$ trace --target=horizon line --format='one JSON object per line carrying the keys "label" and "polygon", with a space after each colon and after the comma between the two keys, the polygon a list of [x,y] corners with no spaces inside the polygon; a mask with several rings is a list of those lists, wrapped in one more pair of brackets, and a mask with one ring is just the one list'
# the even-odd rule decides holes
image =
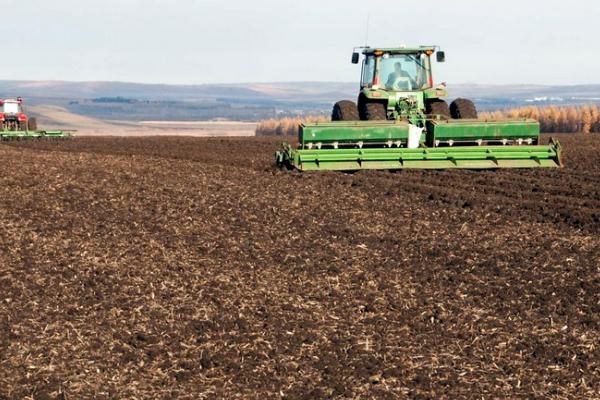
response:
{"label": "horizon line", "polygon": [[[29,83],[58,83],[87,84],[126,84],[152,86],[226,86],[252,85],[299,84],[358,84],[355,82],[347,81],[315,80],[283,81],[264,81],[242,82],[195,83],[169,83],[147,82],[119,80],[74,80],[52,79],[0,79],[0,82]],[[448,86],[457,85],[488,86],[542,86],[549,87],[553,86],[562,87],[591,86],[600,86],[600,83],[553,84],[547,83],[487,83],[469,82],[451,83],[445,82]],[[438,85],[443,83],[441,81]]]}

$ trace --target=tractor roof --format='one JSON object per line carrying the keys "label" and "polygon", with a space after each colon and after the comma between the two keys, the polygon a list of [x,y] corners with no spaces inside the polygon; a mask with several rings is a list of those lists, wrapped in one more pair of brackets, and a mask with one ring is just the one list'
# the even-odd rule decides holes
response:
{"label": "tractor roof", "polygon": [[15,99],[0,99],[0,105],[4,103],[20,103],[23,101],[19,98]]}
{"label": "tractor roof", "polygon": [[418,46],[414,47],[402,46],[394,48],[380,47],[369,47],[363,48],[362,53],[366,55],[374,54],[375,52],[379,52],[395,54],[411,54],[423,52],[428,51],[435,52],[437,46],[433,45],[431,46]]}

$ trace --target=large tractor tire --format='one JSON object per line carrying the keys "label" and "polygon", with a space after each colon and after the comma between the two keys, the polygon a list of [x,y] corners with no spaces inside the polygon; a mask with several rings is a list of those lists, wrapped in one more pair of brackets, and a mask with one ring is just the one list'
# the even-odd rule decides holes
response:
{"label": "large tractor tire", "polygon": [[28,130],[31,131],[37,131],[37,122],[36,118],[29,118],[28,123]]}
{"label": "large tractor tire", "polygon": [[27,122],[18,122],[18,130],[21,131],[26,131],[27,129]]}
{"label": "large tractor tire", "polygon": [[438,116],[443,119],[450,119],[451,115],[450,110],[446,101],[439,99],[430,99],[425,104],[425,113],[429,116],[433,117]]}
{"label": "large tractor tire", "polygon": [[331,121],[356,121],[360,120],[357,104],[352,101],[346,100],[342,100],[335,103],[332,113]]}
{"label": "large tractor tire", "polygon": [[359,108],[359,113],[362,120],[387,120],[387,108],[385,104],[381,102],[373,102],[366,101],[360,103]]}
{"label": "large tractor tire", "polygon": [[474,104],[471,100],[462,98],[458,98],[451,103],[450,108],[451,117],[454,119],[477,119],[478,116],[476,108]]}

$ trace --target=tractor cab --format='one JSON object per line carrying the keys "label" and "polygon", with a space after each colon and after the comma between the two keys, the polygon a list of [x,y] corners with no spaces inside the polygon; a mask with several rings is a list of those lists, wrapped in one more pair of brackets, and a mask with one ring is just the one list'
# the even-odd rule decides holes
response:
{"label": "tractor cab", "polygon": [[433,87],[433,81],[430,57],[433,53],[434,49],[417,50],[413,49],[404,51],[400,49],[387,50],[381,49],[365,49],[363,53],[365,57],[363,61],[361,85],[361,88],[379,89],[391,91],[418,91],[428,89]]}
{"label": "tractor cab", "polygon": [[[438,62],[445,62],[445,54],[435,46],[426,46],[410,47],[402,46],[395,48],[361,48],[363,56],[360,86],[360,92],[357,103],[359,119],[363,120],[382,119],[408,119],[413,120],[422,119],[427,115],[432,116],[436,115],[449,116],[447,104],[440,99],[448,95],[444,85],[435,86],[432,71],[432,57],[435,53]],[[355,50],[351,58],[354,64],[359,64],[360,54]],[[334,120],[339,115],[334,111]]]}
{"label": "tractor cab", "polygon": [[6,99],[8,100],[0,100],[0,112],[1,112],[6,115],[17,115],[23,112],[22,110],[22,106],[21,105],[22,101],[18,99],[16,100],[10,99]]}

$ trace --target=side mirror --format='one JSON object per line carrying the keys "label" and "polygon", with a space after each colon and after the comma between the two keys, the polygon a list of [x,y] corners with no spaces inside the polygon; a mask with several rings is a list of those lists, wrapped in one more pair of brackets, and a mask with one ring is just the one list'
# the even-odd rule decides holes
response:
{"label": "side mirror", "polygon": [[353,52],[352,57],[352,63],[354,64],[358,64],[359,60],[359,53],[355,52]]}
{"label": "side mirror", "polygon": [[437,63],[438,62],[445,62],[445,52],[443,51],[438,51],[436,54]]}

